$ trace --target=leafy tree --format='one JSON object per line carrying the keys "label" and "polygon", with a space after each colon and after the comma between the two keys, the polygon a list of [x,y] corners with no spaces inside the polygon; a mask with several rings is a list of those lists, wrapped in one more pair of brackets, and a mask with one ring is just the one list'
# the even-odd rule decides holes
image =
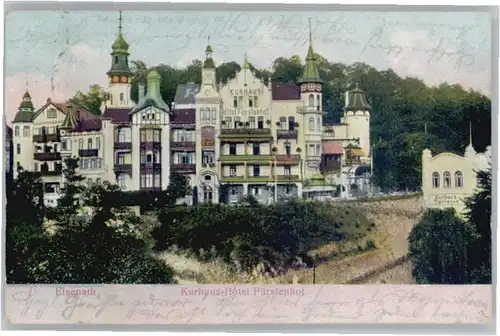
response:
{"label": "leafy tree", "polygon": [[491,169],[487,170],[478,172],[478,187],[473,196],[466,201],[466,205],[468,210],[466,214],[468,224],[473,228],[476,234],[475,239],[471,242],[468,253],[469,257],[468,261],[469,263],[468,267],[471,273],[471,282],[476,283],[492,284],[492,269],[491,265],[492,259],[492,238],[491,227],[492,223],[491,218],[491,202],[492,192]]}
{"label": "leafy tree", "polygon": [[102,102],[106,100],[109,94],[105,92],[101,86],[95,84],[91,85],[89,91],[85,93],[78,91],[69,101],[75,105],[84,107],[97,116],[102,114],[101,107]]}
{"label": "leafy tree", "polygon": [[457,217],[454,209],[438,210],[431,209],[426,212],[418,224],[413,228],[408,237],[409,245],[409,256],[412,261],[412,274],[416,281],[421,284],[463,284],[469,282],[469,276],[467,267],[468,247],[473,239],[474,234],[473,229],[462,220]]}

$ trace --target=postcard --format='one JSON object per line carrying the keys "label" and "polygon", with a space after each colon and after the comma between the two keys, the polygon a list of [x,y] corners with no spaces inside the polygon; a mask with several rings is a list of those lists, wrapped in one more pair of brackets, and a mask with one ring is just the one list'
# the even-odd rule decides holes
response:
{"label": "postcard", "polygon": [[492,147],[492,14],[487,11],[397,11],[356,9],[266,10],[257,11],[225,10],[130,10],[126,7],[92,10],[10,10],[5,19],[5,109],[6,259],[5,314],[11,325],[121,324],[134,325],[162,324],[371,323],[490,324],[493,298],[492,281]]}

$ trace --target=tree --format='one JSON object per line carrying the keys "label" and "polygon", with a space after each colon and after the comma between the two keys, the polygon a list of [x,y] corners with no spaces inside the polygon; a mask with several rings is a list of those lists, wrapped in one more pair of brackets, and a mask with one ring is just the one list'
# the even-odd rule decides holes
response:
{"label": "tree", "polygon": [[105,92],[101,86],[95,84],[91,85],[89,91],[85,93],[78,91],[69,101],[77,106],[83,107],[87,109],[92,113],[96,115],[102,115],[101,106],[103,101],[105,101],[109,94]]}
{"label": "tree", "polygon": [[432,209],[427,211],[417,225],[416,224],[408,236],[409,246],[409,256],[412,262],[412,274],[417,283],[424,284],[464,284],[469,282],[469,271],[467,267],[468,247],[473,239],[474,231],[466,222],[457,217],[454,209],[438,210]]}
{"label": "tree", "polygon": [[491,198],[492,194],[491,183],[491,168],[487,170],[478,172],[478,186],[476,191],[466,202],[467,211],[466,214],[468,224],[473,228],[476,234],[475,238],[469,247],[469,253],[468,266],[471,273],[471,282],[476,283],[491,284],[492,278],[492,271],[491,264],[492,260],[491,211]]}

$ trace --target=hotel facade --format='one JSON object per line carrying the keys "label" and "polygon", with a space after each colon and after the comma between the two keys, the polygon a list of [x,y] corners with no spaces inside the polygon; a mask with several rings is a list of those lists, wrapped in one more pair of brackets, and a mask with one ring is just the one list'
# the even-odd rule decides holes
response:
{"label": "hotel facade", "polygon": [[242,68],[234,78],[223,84],[216,82],[216,68],[211,45],[206,47],[200,83],[179,84],[173,103],[167,104],[160,94],[160,75],[154,70],[147,74],[147,93],[144,84],[140,82],[138,102],[131,100],[131,81],[133,74],[129,67],[129,47],[120,28],[117,38],[112,45],[110,70],[106,74],[109,81],[108,94],[101,108],[103,114],[95,115],[85,108],[68,102],[59,103],[48,100],[40,109],[34,109],[29,92],[25,92],[13,123],[13,157],[15,177],[18,168],[40,172],[45,185],[45,203],[54,207],[64,188],[62,168],[65,157],[79,157],[79,172],[90,184],[106,181],[119,185],[125,191],[158,191],[167,189],[173,172],[186,175],[191,193],[186,200],[190,204],[195,197],[200,202],[234,202],[248,195],[256,197],[260,202],[269,203],[285,198],[299,197],[316,187],[309,182],[319,178],[350,186],[350,181],[343,178],[343,173],[349,171],[366,173],[370,160],[370,107],[365,93],[358,88],[346,94],[344,117],[339,124],[325,125],[323,121],[322,82],[316,62],[311,37],[302,77],[294,84],[283,84],[260,80],[251,69],[246,58]]}

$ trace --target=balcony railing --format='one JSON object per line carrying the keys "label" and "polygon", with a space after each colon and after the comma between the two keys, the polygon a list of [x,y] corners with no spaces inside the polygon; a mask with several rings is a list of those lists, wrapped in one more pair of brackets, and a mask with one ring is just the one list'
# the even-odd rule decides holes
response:
{"label": "balcony railing", "polygon": [[44,169],[40,170],[39,172],[41,176],[58,176],[62,174],[62,169],[60,168],[58,168],[54,170],[50,170]]}
{"label": "balcony railing", "polygon": [[114,168],[115,173],[124,173],[130,175],[132,174],[132,165],[130,164],[116,164],[115,163]]}
{"label": "balcony railing", "polygon": [[52,142],[60,142],[60,136],[61,135],[53,133],[55,134],[45,134],[33,135],[33,142],[36,143],[43,143],[51,141]]}
{"label": "balcony railing", "polygon": [[161,163],[141,163],[140,165],[140,169],[143,170],[161,170],[162,166]]}
{"label": "balcony railing", "polygon": [[79,152],[79,156],[82,157],[97,157],[98,155],[98,149],[80,149]]}
{"label": "balcony railing", "polygon": [[43,152],[39,153],[34,153],[34,160],[41,161],[54,161],[61,160],[61,154],[58,152]]}
{"label": "balcony railing", "polygon": [[284,139],[288,140],[293,139],[297,139],[298,137],[298,130],[277,130],[277,139]]}
{"label": "balcony railing", "polygon": [[297,107],[297,112],[300,113],[313,113],[321,112],[321,110],[320,106],[301,106]]}
{"label": "balcony railing", "polygon": [[196,164],[172,164],[171,166],[171,170],[174,172],[181,173],[195,173],[196,169]]}
{"label": "balcony railing", "polygon": [[196,142],[192,141],[188,142],[182,142],[175,141],[171,142],[171,150],[178,151],[195,151],[196,149]]}
{"label": "balcony railing", "polygon": [[277,181],[280,182],[299,182],[300,180],[300,179],[299,175],[277,175],[276,178]]}
{"label": "balcony railing", "polygon": [[284,154],[286,155],[276,155],[276,161],[281,164],[288,164],[286,163],[293,164],[298,164],[300,161],[300,155],[288,155]]}
{"label": "balcony railing", "polygon": [[272,138],[271,133],[271,128],[264,128],[260,129],[256,128],[236,128],[232,129],[226,128],[222,128],[220,138],[228,140],[231,139],[239,140],[240,139],[266,138]]}
{"label": "balcony railing", "polygon": [[114,145],[114,149],[131,149],[132,147],[132,143],[130,142],[115,142]]}
{"label": "balcony railing", "polygon": [[268,162],[273,161],[273,156],[271,155],[222,155],[219,157],[219,161],[224,162],[222,163],[229,162]]}

